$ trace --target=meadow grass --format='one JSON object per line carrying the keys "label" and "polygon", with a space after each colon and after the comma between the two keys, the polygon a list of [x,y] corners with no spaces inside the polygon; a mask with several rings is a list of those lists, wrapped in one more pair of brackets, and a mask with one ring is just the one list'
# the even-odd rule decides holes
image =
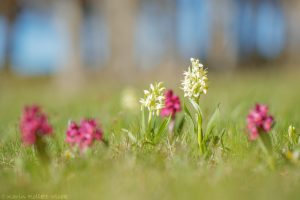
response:
{"label": "meadow grass", "polygon": [[[210,87],[207,95],[202,98],[201,103],[204,114],[207,119],[220,102],[221,117],[215,130],[216,136],[225,128],[223,141],[225,148],[216,147],[213,156],[206,160],[198,156],[197,140],[190,130],[190,124],[186,122],[181,133],[170,139],[166,134],[157,145],[134,145],[123,129],[130,130],[134,135],[138,135],[140,119],[140,107],[134,111],[128,111],[123,109],[120,104],[121,94],[125,86],[111,81],[88,81],[78,89],[69,93],[68,89],[64,90],[52,83],[52,78],[31,78],[1,77],[0,82],[0,199],[20,199],[24,197],[31,199],[164,199],[299,199],[300,177],[299,163],[289,163],[281,152],[287,146],[287,133],[288,127],[291,123],[299,129],[300,125],[300,99],[299,80],[296,73],[263,72],[257,73],[243,73],[227,75],[217,74],[210,75]],[[48,115],[54,128],[54,136],[48,139],[49,143],[48,151],[53,159],[49,167],[40,163],[33,148],[23,146],[20,141],[19,122],[20,114],[24,105],[38,103]],[[269,105],[271,114],[275,117],[276,125],[270,134],[272,135],[273,149],[277,168],[273,171],[269,169],[265,157],[255,142],[249,142],[246,133],[246,117],[249,110],[257,101]],[[92,147],[85,155],[72,158],[66,158],[65,153],[70,147],[64,142],[67,124],[70,119],[77,121],[84,117],[92,117],[97,119],[104,129],[105,139],[109,141],[108,147],[99,142]],[[131,85],[135,89],[138,97],[142,97],[142,88],[151,82],[144,81]],[[180,78],[174,78],[166,85],[173,88],[182,98],[182,93],[178,88]],[[182,112],[177,118],[185,117]]]}

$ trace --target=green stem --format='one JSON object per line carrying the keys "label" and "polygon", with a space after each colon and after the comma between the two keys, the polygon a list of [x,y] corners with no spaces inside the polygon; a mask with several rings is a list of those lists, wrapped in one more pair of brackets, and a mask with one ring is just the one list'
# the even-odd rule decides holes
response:
{"label": "green stem", "polygon": [[152,118],[152,114],[149,110],[148,123],[148,129],[152,128],[151,127]]}
{"label": "green stem", "polygon": [[197,135],[198,139],[198,143],[200,155],[203,155],[204,151],[202,145],[202,136],[201,131],[198,130],[198,134]]}
{"label": "green stem", "polygon": [[267,156],[268,164],[271,170],[275,170],[275,164],[273,158],[273,157],[266,146],[265,143],[261,137],[260,135],[258,138],[258,139],[260,146],[262,150],[265,154]]}
{"label": "green stem", "polygon": [[205,137],[203,137],[202,124],[202,118],[201,113],[197,113],[197,134],[198,144],[199,148],[200,156],[204,154],[206,150],[205,145],[203,138]]}
{"label": "green stem", "polygon": [[46,150],[47,144],[42,137],[38,135],[37,138],[35,146],[36,151],[38,156],[40,160],[43,164],[48,165],[50,162],[50,157],[47,151]]}
{"label": "green stem", "polygon": [[173,137],[174,133],[175,119],[176,118],[172,118],[170,122],[169,123],[168,129],[169,131],[169,136]]}
{"label": "green stem", "polygon": [[152,126],[151,128],[152,122],[152,113],[153,112],[149,111],[148,120],[148,131],[147,129],[148,135],[149,133],[152,137],[153,136],[152,133]]}
{"label": "green stem", "polygon": [[146,132],[146,128],[145,115],[145,111],[143,107],[142,108],[142,123],[141,128],[142,134],[146,135],[145,134]]}
{"label": "green stem", "polygon": [[40,164],[43,166],[39,172],[42,177],[48,177],[50,173],[50,167],[51,161],[50,156],[46,150],[47,144],[42,137],[38,135],[37,138],[36,142],[34,146],[36,152],[39,159]]}

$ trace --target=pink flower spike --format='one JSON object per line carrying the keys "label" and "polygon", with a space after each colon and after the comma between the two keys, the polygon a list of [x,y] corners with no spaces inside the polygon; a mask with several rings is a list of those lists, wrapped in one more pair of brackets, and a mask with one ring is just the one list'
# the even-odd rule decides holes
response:
{"label": "pink flower spike", "polygon": [[272,125],[273,125],[273,121],[274,121],[272,116],[268,116],[264,122],[263,125],[264,130],[267,132],[271,131]]}
{"label": "pink flower spike", "polygon": [[260,104],[256,104],[256,112],[260,113],[261,116],[266,117],[268,113],[268,106]]}
{"label": "pink flower spike", "polygon": [[247,117],[247,127],[249,132],[249,136],[250,140],[254,140],[261,134],[270,132],[274,123],[273,117],[272,116],[268,114],[268,107],[265,105],[260,104],[256,104],[254,109],[250,110],[250,111]]}
{"label": "pink flower spike", "polygon": [[177,115],[175,114],[181,111],[181,105],[179,97],[175,95],[174,94],[172,90],[168,90],[165,94],[165,105],[161,112],[161,116],[163,117],[167,117],[171,115],[173,119]]}
{"label": "pink flower spike", "polygon": [[93,119],[83,119],[80,124],[81,125],[77,125],[74,121],[70,123],[66,133],[66,142],[70,144],[72,146],[77,146],[80,150],[82,152],[92,145],[96,139],[97,140],[102,141],[103,139],[103,132],[101,128],[97,126],[97,122]]}
{"label": "pink flower spike", "polygon": [[26,106],[23,111],[23,113],[21,117],[20,124],[21,138],[23,143],[27,145],[31,145],[35,144],[38,135],[39,136],[52,135],[52,127],[49,123],[47,117],[41,110],[39,106],[34,105],[32,106]]}
{"label": "pink flower spike", "polygon": [[259,133],[256,126],[253,124],[248,124],[248,128],[251,133],[249,137],[250,140],[256,140],[259,135]]}
{"label": "pink flower spike", "polygon": [[79,126],[75,123],[77,122],[70,122],[66,133],[66,142],[72,145],[76,144],[78,141],[79,135],[80,137]]}

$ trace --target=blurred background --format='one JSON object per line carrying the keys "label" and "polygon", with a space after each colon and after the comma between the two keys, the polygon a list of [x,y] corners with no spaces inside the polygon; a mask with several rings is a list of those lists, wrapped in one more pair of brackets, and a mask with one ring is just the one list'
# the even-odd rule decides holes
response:
{"label": "blurred background", "polygon": [[216,71],[225,70],[235,71],[241,69],[274,67],[281,68],[296,68],[300,62],[299,54],[300,50],[300,0],[160,0],[1,0],[0,7],[0,72],[29,76],[48,75],[68,75],[63,78],[78,77],[86,73],[101,73],[105,71],[120,74],[120,77],[132,76],[135,72],[139,72],[165,68],[171,70],[186,68],[190,57],[197,57],[208,66]]}

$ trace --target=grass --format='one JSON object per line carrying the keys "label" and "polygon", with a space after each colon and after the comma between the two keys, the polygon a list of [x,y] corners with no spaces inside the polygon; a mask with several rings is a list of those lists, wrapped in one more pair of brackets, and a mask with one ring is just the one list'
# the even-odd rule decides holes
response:
{"label": "grass", "polygon": [[[216,133],[225,128],[224,144],[228,150],[215,149],[215,155],[207,161],[198,157],[197,141],[196,136],[190,133],[188,123],[186,123],[182,133],[171,141],[165,136],[158,145],[138,147],[133,145],[127,135],[122,129],[129,129],[136,135],[139,120],[139,107],[134,111],[125,111],[120,104],[121,94],[125,86],[111,81],[88,81],[75,90],[58,88],[51,78],[21,78],[1,76],[0,81],[0,199],[137,199],[276,199],[299,199],[300,176],[299,165],[287,162],[281,153],[287,144],[287,130],[289,125],[294,124],[299,130],[300,124],[300,101],[299,81],[296,73],[286,73],[261,71],[257,73],[245,73],[226,75],[216,74],[210,75],[210,89],[201,103],[205,116],[208,117],[220,102],[221,116]],[[41,105],[48,114],[55,129],[55,136],[49,139],[49,152],[53,158],[48,172],[38,160],[32,148],[26,148],[20,143],[18,124],[22,106],[33,103]],[[269,170],[264,156],[256,143],[250,143],[247,139],[245,128],[245,118],[249,109],[257,102],[269,104],[271,113],[275,116],[276,124],[272,132],[273,146],[277,167],[275,171]],[[109,148],[100,143],[95,145],[86,155],[67,160],[64,152],[70,148],[64,143],[65,133],[68,120],[79,120],[83,117],[93,117],[100,121],[105,133],[105,137],[110,143]],[[142,90],[153,80],[133,84],[139,98],[142,94]],[[179,85],[180,76],[168,81],[168,87],[174,88]],[[176,93],[183,94],[178,89]]]}

